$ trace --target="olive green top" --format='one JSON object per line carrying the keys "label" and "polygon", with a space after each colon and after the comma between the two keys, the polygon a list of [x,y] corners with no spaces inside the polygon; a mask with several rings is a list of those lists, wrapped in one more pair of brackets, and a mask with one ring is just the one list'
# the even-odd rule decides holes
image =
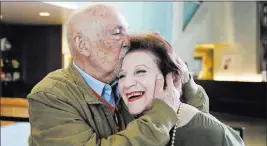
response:
{"label": "olive green top", "polygon": [[[176,129],[175,140],[175,146],[244,146],[244,143],[242,139],[236,131],[230,127],[224,124],[219,121],[213,116],[209,114],[201,112],[199,112],[185,125]],[[170,134],[172,139],[172,129],[171,134]],[[171,144],[171,139],[169,143],[170,146]]]}

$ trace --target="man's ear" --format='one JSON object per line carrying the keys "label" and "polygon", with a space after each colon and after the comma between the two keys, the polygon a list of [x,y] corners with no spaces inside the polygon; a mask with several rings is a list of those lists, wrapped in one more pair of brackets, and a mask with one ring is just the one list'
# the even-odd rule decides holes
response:
{"label": "man's ear", "polygon": [[83,37],[79,36],[75,36],[77,37],[74,37],[75,45],[78,52],[83,55],[87,57],[89,57],[91,53],[89,48],[87,47],[86,42]]}

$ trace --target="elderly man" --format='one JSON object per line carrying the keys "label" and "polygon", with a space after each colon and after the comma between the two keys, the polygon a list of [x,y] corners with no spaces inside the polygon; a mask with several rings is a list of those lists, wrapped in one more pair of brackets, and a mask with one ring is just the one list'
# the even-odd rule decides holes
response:
{"label": "elderly man", "polygon": [[[28,95],[31,130],[29,141],[29,146],[77,146],[114,145],[118,146],[129,145],[139,146],[160,145],[165,145],[169,139],[169,131],[178,120],[176,113],[178,107],[175,103],[175,95],[171,95],[163,100],[154,99],[152,110],[136,120],[128,113],[127,109],[117,93],[116,68],[120,57],[122,57],[129,46],[129,37],[127,33],[127,23],[121,14],[113,8],[105,5],[98,4],[91,6],[76,13],[69,19],[67,30],[69,48],[73,59],[68,68],[55,71],[49,74],[33,88],[31,93]],[[200,86],[197,86],[193,81],[188,78],[188,72],[184,72],[186,73],[184,90],[185,96],[189,103],[203,110],[207,110],[208,101],[206,95]],[[171,91],[174,87],[168,87],[170,90],[159,92],[160,90],[155,92],[155,97]],[[160,89],[158,84],[156,88]]]}

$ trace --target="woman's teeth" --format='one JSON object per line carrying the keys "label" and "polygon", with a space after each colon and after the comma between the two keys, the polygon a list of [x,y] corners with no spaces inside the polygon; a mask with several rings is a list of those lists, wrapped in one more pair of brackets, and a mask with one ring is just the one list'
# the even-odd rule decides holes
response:
{"label": "woman's teeth", "polygon": [[128,99],[129,99],[143,95],[143,92],[134,92],[136,93],[132,93],[128,95],[127,94]]}

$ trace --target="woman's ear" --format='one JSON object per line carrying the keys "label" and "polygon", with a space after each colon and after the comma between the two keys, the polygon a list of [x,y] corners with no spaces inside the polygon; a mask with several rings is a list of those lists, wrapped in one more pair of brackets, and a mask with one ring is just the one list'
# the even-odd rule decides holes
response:
{"label": "woman's ear", "polygon": [[76,49],[79,53],[87,57],[89,57],[91,53],[89,48],[87,47],[86,42],[83,37],[79,36],[78,36],[74,37],[74,38]]}

